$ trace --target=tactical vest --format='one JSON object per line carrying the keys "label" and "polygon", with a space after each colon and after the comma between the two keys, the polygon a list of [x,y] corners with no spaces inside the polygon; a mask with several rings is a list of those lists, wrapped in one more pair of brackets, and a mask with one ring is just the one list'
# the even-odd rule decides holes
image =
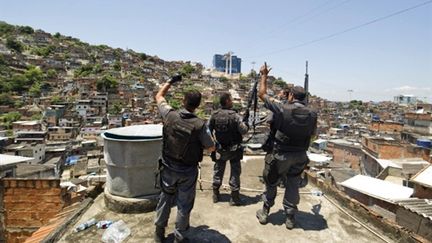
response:
{"label": "tactical vest", "polygon": [[235,111],[227,109],[219,109],[213,113],[211,121],[211,125],[214,129],[217,142],[225,149],[238,144],[241,144],[242,140],[242,136],[239,131],[237,116]]}
{"label": "tactical vest", "polygon": [[203,151],[202,144],[200,140],[200,134],[204,125],[204,121],[192,114],[180,114],[176,111],[174,112],[169,112],[165,121],[163,128],[163,157],[170,162],[194,166],[203,159]]}
{"label": "tactical vest", "polygon": [[277,122],[276,120],[277,129],[275,137],[276,145],[274,147],[282,151],[305,151],[309,148],[310,140],[316,127],[317,121],[317,114],[313,110],[302,105],[301,106],[294,104],[285,104],[281,107],[283,108],[282,116],[279,116]]}

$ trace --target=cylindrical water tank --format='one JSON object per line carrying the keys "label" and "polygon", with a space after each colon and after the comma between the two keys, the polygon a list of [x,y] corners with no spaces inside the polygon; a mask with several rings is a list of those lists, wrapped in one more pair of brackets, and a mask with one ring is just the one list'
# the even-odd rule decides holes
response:
{"label": "cylindrical water tank", "polygon": [[161,191],[155,188],[155,172],[157,168],[158,160],[161,155],[162,131],[162,125],[137,125],[107,130],[102,135],[104,142],[104,156],[108,170],[107,175],[106,189],[111,194],[117,196],[131,198],[157,194]]}
{"label": "cylindrical water tank", "polygon": [[426,148],[432,148],[432,141],[429,139],[417,139],[417,140],[416,144],[421,147]]}

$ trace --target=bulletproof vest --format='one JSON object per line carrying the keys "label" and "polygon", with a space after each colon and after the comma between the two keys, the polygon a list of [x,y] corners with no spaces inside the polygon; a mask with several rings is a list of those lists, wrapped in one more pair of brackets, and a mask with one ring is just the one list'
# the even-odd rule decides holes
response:
{"label": "bulletproof vest", "polygon": [[312,110],[302,105],[296,104],[285,104],[282,106],[283,110],[282,115],[278,117],[276,122],[277,130],[275,136],[276,146],[279,150],[286,151],[305,151],[308,149],[311,137],[315,129],[317,122],[317,114]]}
{"label": "bulletproof vest", "polygon": [[204,125],[204,121],[192,114],[181,114],[177,112],[169,112],[165,121],[163,129],[163,157],[171,162],[188,165],[196,165],[203,159],[203,151],[202,144],[200,140],[200,134]]}
{"label": "bulletproof vest", "polygon": [[221,148],[227,148],[242,142],[242,136],[239,131],[237,118],[236,116],[236,112],[232,110],[226,109],[220,109],[213,113],[211,121],[211,125],[214,129],[217,142],[223,147]]}

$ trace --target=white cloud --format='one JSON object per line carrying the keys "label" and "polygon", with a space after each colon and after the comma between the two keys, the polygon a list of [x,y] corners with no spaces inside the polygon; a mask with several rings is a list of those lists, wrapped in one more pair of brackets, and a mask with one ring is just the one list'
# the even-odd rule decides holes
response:
{"label": "white cloud", "polygon": [[432,88],[428,87],[417,87],[406,85],[402,86],[389,89],[384,90],[388,92],[394,91],[403,92],[427,92],[432,90]]}

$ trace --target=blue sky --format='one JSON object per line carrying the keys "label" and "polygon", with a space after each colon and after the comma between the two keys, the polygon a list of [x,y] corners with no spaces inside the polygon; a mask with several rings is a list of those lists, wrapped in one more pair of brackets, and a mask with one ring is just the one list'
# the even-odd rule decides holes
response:
{"label": "blue sky", "polygon": [[230,1],[226,0],[212,1],[195,0],[173,1],[116,1],[112,0],[86,1],[82,0],[68,1],[29,1],[15,0],[1,2],[0,19],[13,24],[27,25],[53,33],[58,32],[76,37],[92,44],[106,44],[114,47],[127,48],[157,56],[167,60],[187,60],[198,61],[210,67],[213,54],[231,51],[243,59],[242,68],[243,72],[248,72],[252,67],[251,62],[256,61],[255,69],[265,61],[273,67],[272,74],[295,84],[303,84],[304,68],[305,59],[310,61],[310,89],[312,93],[331,100],[349,100],[348,88],[353,90],[352,99],[372,100],[376,101],[391,100],[396,94],[413,94],[432,102],[432,3],[422,7],[335,37],[295,49],[289,48],[372,20],[421,3],[427,0],[330,0]]}

